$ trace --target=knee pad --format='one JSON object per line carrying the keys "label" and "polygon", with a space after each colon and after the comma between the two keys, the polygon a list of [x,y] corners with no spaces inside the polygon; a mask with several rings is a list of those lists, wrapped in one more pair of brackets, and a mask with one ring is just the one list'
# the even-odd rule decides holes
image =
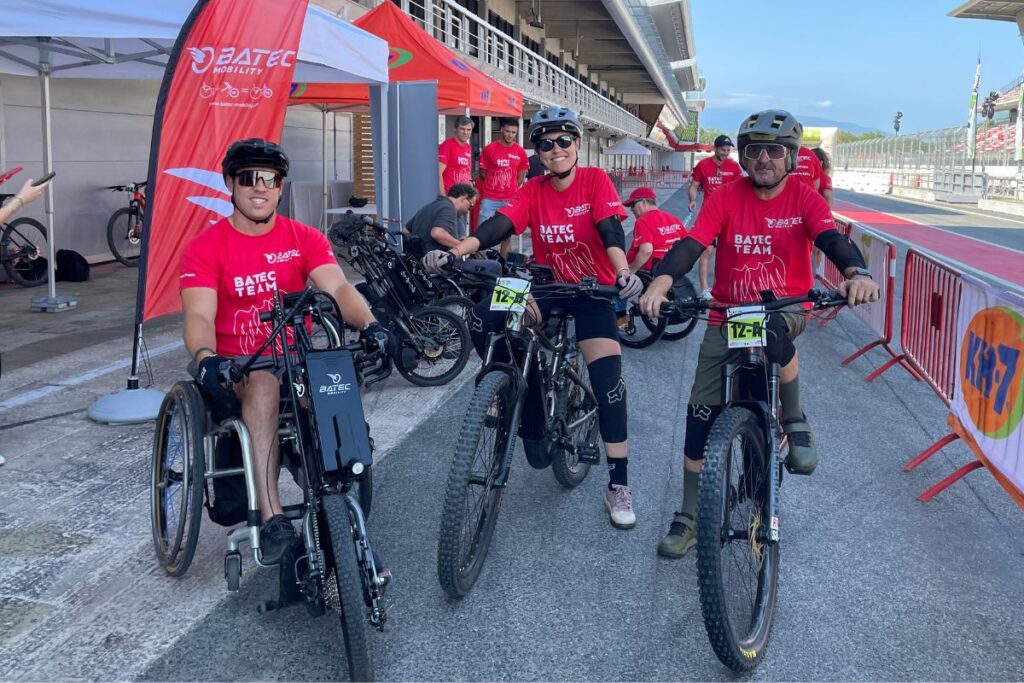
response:
{"label": "knee pad", "polygon": [[626,387],[621,374],[621,355],[612,355],[598,359],[587,365],[592,388],[598,403],[598,417],[601,436],[605,443],[617,443],[627,440],[627,418]]}
{"label": "knee pad", "polygon": [[779,313],[773,313],[768,316],[766,323],[767,335],[767,344],[765,348],[765,353],[769,361],[776,363],[781,367],[785,366],[792,360],[796,353],[795,346],[789,336],[789,330],[784,318]]}
{"label": "knee pad", "polygon": [[722,411],[722,406],[699,404],[688,404],[687,409],[686,428],[684,444],[684,456],[691,460],[702,460],[706,443],[712,424]]}

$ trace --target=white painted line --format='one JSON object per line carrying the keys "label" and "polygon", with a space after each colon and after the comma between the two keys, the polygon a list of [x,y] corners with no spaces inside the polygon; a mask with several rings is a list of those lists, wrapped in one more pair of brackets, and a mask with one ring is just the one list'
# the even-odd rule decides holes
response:
{"label": "white painted line", "polygon": [[[72,377],[59,383],[51,384],[20,394],[0,402],[0,413],[45,397],[58,392],[130,366],[132,358],[128,358],[110,363]],[[150,358],[160,356],[183,347],[183,341],[174,341],[155,348],[147,352]]]}
{"label": "white painted line", "polygon": [[[968,214],[990,219],[1019,224],[1019,226],[1024,226],[1024,219],[1010,214],[1001,214],[997,212],[987,213],[961,208],[955,205],[937,204],[914,198],[894,195],[874,195],[888,199],[918,205],[924,207],[933,208],[945,211],[951,211],[963,214]],[[982,226],[993,229],[1006,229],[1006,228],[998,226]]]}

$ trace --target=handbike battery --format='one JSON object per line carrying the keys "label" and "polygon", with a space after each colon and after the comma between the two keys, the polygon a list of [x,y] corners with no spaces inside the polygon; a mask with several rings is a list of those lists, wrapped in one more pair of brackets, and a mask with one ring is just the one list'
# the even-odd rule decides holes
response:
{"label": "handbike battery", "polygon": [[351,352],[342,350],[310,351],[305,359],[312,411],[321,453],[324,475],[339,474],[350,471],[354,464],[359,463],[365,468],[372,464],[372,452],[355,368]]}

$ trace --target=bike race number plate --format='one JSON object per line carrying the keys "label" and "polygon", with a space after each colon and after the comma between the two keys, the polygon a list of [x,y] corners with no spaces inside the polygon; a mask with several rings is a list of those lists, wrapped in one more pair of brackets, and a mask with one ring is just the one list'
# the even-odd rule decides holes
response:
{"label": "bike race number plate", "polygon": [[527,295],[530,289],[530,281],[517,278],[499,278],[494,289],[490,306],[491,311],[509,311],[509,316],[506,324],[509,329],[519,329],[519,324],[526,309]]}
{"label": "bike race number plate", "polygon": [[727,334],[728,348],[746,348],[766,346],[766,334],[765,321],[766,315],[763,307],[759,306],[731,307],[726,312],[727,324]]}

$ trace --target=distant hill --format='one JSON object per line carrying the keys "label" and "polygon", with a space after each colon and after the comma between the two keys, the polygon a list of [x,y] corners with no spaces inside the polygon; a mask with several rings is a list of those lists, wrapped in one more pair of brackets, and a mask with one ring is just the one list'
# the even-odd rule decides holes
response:
{"label": "distant hill", "polygon": [[[743,118],[751,114],[753,110],[730,108],[715,108],[710,105],[707,110],[701,114],[700,123],[702,128],[713,127],[734,134]],[[833,126],[852,133],[858,134],[873,131],[877,128],[863,126],[857,123],[838,121],[818,116],[803,116],[797,113],[797,117],[805,126],[826,127]]]}

